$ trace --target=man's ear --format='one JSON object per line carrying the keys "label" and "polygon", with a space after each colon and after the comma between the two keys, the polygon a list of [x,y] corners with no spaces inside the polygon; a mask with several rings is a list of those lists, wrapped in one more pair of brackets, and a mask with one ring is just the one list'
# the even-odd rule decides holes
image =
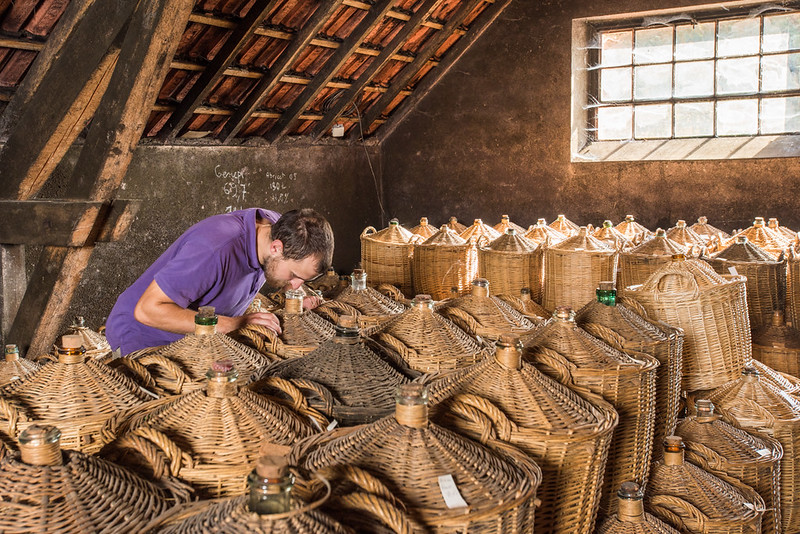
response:
{"label": "man's ear", "polygon": [[282,255],[283,249],[283,244],[281,240],[277,239],[271,242],[269,248],[271,255]]}

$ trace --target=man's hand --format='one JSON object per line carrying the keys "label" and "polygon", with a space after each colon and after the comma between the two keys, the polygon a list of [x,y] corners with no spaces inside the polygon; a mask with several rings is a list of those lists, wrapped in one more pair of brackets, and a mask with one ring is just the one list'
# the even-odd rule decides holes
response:
{"label": "man's hand", "polygon": [[320,305],[324,301],[321,297],[317,295],[307,295],[303,300],[303,308],[309,310],[313,309]]}
{"label": "man's hand", "polygon": [[242,316],[232,317],[219,316],[218,320],[217,331],[225,334],[241,328],[249,324],[254,324],[264,326],[280,334],[282,331],[279,320],[273,313],[267,312],[256,312],[254,313],[246,314]]}

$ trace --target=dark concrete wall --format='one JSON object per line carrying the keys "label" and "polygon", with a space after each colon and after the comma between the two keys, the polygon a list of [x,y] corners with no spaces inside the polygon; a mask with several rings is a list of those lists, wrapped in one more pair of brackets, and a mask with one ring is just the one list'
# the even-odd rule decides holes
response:
{"label": "dark concrete wall", "polygon": [[648,227],[670,227],[681,217],[691,222],[704,213],[711,223],[727,230],[747,226],[754,216],[774,216],[791,228],[800,229],[800,213],[796,211],[798,160],[794,158],[688,162],[571,163],[570,158],[571,19],[684,6],[693,2],[664,1],[572,0],[550,1],[514,0],[501,16],[383,144],[384,180],[388,213],[411,225],[422,215],[439,225],[453,214],[467,224],[475,217],[495,225],[504,212],[521,225],[533,224],[539,216],[551,220],[560,212],[576,222],[598,224],[606,217],[617,222],[629,212]]}
{"label": "dark concrete wall", "polygon": [[[360,259],[359,235],[365,226],[374,224],[379,211],[375,186],[363,147],[318,146],[314,147],[171,147],[141,146],[136,152],[119,194],[120,198],[144,200],[144,204],[126,238],[119,243],[98,244],[72,303],[65,325],[75,314],[84,314],[90,326],[96,328],[103,323],[118,295],[129,285],[188,227],[207,216],[223,212],[228,208],[259,207],[283,211],[298,207],[313,207],[325,215],[333,226],[336,242],[334,265],[340,271],[350,271]],[[55,179],[41,196],[68,196]],[[369,149],[373,164],[380,173],[380,155],[376,149]]]}

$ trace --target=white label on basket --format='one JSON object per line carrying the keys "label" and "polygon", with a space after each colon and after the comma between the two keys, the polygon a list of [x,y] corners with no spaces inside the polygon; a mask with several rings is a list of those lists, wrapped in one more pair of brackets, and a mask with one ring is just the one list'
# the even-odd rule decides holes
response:
{"label": "white label on basket", "polygon": [[737,276],[738,274],[737,270],[734,266],[730,266],[728,269],[731,275]]}
{"label": "white label on basket", "polygon": [[338,426],[338,421],[334,419],[328,424],[328,425],[326,429],[327,431],[331,431],[332,430]]}
{"label": "white label on basket", "polygon": [[446,505],[450,509],[467,507],[468,506],[461,495],[451,474],[438,476],[438,481],[440,489]]}

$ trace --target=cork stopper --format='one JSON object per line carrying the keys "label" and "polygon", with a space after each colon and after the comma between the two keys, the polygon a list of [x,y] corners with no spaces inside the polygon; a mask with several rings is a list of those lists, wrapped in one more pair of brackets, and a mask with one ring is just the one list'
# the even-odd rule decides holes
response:
{"label": "cork stopper", "polygon": [[508,369],[520,369],[522,366],[522,356],[521,351],[522,345],[519,336],[515,334],[506,333],[501,335],[496,343],[495,358],[499,364]]}
{"label": "cork stopper", "polygon": [[352,315],[343,315],[338,318],[337,324],[335,327],[335,332],[334,342],[338,344],[354,344],[360,342],[360,332],[357,317]]}
{"label": "cork stopper", "polygon": [[255,469],[256,473],[261,477],[265,479],[272,480],[283,478],[289,473],[289,466],[287,460],[284,456],[279,456],[269,455],[260,457],[256,462]]}
{"label": "cork stopper", "polygon": [[510,219],[509,220],[509,215],[505,214],[504,213],[501,217],[501,222],[504,223],[508,223]]}
{"label": "cork stopper", "polygon": [[63,459],[61,454],[60,443],[61,432],[56,427],[42,424],[32,424],[21,433],[18,439],[20,448],[21,458],[23,462],[29,465],[40,466],[55,466],[63,464]]}
{"label": "cork stopper", "polygon": [[457,218],[455,216],[451,216],[449,219],[449,223],[452,224],[457,224],[458,222]]}
{"label": "cork stopper", "polygon": [[778,219],[776,218],[769,218],[768,223],[768,227],[770,228],[777,229],[779,226]]}
{"label": "cork stopper", "polygon": [[684,456],[685,446],[681,437],[672,435],[666,437],[663,443],[664,447],[664,455],[663,459],[665,465],[672,466],[683,465],[684,461]]}
{"label": "cork stopper", "polygon": [[61,344],[58,348],[58,362],[64,364],[74,364],[83,363],[85,356],[85,348],[82,346],[83,340],[82,336],[75,334],[61,336]]}
{"label": "cork stopper", "polygon": [[786,323],[785,322],[785,314],[784,310],[774,310],[772,315],[771,322],[772,326],[777,327],[784,327]]}
{"label": "cork stopper", "polygon": [[508,235],[516,235],[516,230],[512,227],[508,227],[507,229],[506,227],[505,234]]}
{"label": "cork stopper", "polygon": [[238,373],[235,369],[232,361],[228,359],[223,360],[214,361],[206,374],[208,381],[206,388],[206,396],[214,398],[221,398],[235,396],[238,391],[236,383],[238,377]]}
{"label": "cork stopper", "polygon": [[598,285],[598,289],[605,291],[608,291],[615,290],[615,285],[613,281],[601,281]]}
{"label": "cork stopper", "polygon": [[218,320],[214,306],[200,306],[195,317],[195,335],[211,335],[216,334],[216,327]]}
{"label": "cork stopper", "polygon": [[620,521],[627,522],[640,523],[644,521],[643,497],[640,487],[637,483],[630,481],[622,483],[617,493],[619,501],[618,518]]}
{"label": "cork stopper", "polygon": [[545,226],[546,224],[546,219],[544,218],[538,218],[537,221],[536,225],[540,227]]}
{"label": "cork stopper", "polygon": [[657,228],[655,232],[655,236],[658,237],[666,237],[666,232],[665,230],[661,228]]}
{"label": "cork stopper", "polygon": [[489,281],[484,278],[476,278],[472,283],[472,287],[471,294],[478,297],[489,297]]}
{"label": "cork stopper", "polygon": [[81,328],[85,328],[86,326],[85,318],[84,317],[79,315],[75,317],[73,322],[72,327]]}
{"label": "cork stopper", "polygon": [[523,302],[531,300],[531,289],[527,287],[525,287],[520,289],[520,297]]}
{"label": "cork stopper", "polygon": [[474,219],[474,225],[481,225],[483,224],[482,219]]}
{"label": "cork stopper", "polygon": [[564,221],[566,217],[565,216],[564,214],[558,214],[557,217],[557,221]]}
{"label": "cork stopper", "polygon": [[635,220],[634,216],[629,214],[627,216],[626,214],[625,221],[628,222],[634,222]]}
{"label": "cork stopper", "polygon": [[574,323],[576,313],[571,307],[567,306],[559,306],[554,309],[553,316],[557,322],[570,323]]}
{"label": "cork stopper", "polygon": [[745,244],[749,241],[748,240],[747,236],[743,235],[738,235],[740,236],[736,236],[736,241],[734,241],[738,244]]}
{"label": "cork stopper", "polygon": [[422,310],[426,310],[433,311],[433,301],[430,295],[426,294],[417,294],[411,302],[411,307]]}
{"label": "cork stopper", "polygon": [[420,226],[426,226],[428,225],[428,221],[427,217],[421,217],[420,220]]}
{"label": "cork stopper", "polygon": [[355,269],[351,276],[351,286],[353,290],[366,290],[366,285],[367,273],[362,269]]}
{"label": "cork stopper", "polygon": [[698,223],[704,225],[708,223],[708,220],[706,216],[700,216],[698,219]]}
{"label": "cork stopper", "polygon": [[686,226],[686,221],[684,220],[678,220],[676,224],[676,227],[679,228],[685,228]]}
{"label": "cork stopper", "polygon": [[6,344],[4,352],[5,356],[5,361],[14,361],[18,360],[20,356],[19,353],[19,347],[15,344]]}
{"label": "cork stopper", "polygon": [[428,423],[428,393],[427,389],[424,385],[415,383],[404,384],[399,386],[396,395],[396,403],[395,419],[402,425],[414,428],[425,428]]}
{"label": "cork stopper", "polygon": [[707,423],[715,421],[720,417],[716,415],[714,411],[715,406],[714,406],[713,402],[707,399],[699,399],[695,402],[696,414],[696,421],[700,423]]}
{"label": "cork stopper", "polygon": [[301,289],[290,289],[285,291],[285,296],[284,313],[291,315],[294,315],[303,313],[303,300],[305,297],[305,292]]}
{"label": "cork stopper", "polygon": [[753,226],[757,227],[761,227],[765,226],[765,222],[763,217],[757,217],[754,219]]}

